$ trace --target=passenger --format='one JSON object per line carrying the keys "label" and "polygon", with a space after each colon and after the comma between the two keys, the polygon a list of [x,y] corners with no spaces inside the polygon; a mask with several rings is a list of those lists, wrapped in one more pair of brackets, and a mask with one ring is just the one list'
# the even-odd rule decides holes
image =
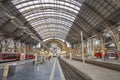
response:
{"label": "passenger", "polygon": [[49,56],[46,56],[46,60],[50,60],[51,58],[50,54]]}
{"label": "passenger", "polygon": [[72,55],[73,54],[69,53],[70,57],[70,60],[72,60]]}
{"label": "passenger", "polygon": [[43,54],[42,59],[42,63],[45,63],[45,56]]}
{"label": "passenger", "polygon": [[45,62],[44,57],[42,60],[44,64]]}
{"label": "passenger", "polygon": [[51,58],[51,56],[49,56],[48,59],[49,61]]}

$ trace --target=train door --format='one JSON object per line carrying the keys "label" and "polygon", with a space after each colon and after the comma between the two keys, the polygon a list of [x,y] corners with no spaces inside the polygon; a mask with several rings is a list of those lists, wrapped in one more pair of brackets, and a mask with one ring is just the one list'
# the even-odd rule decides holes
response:
{"label": "train door", "polygon": [[115,54],[114,56],[115,52],[114,50],[108,50],[108,58],[111,59],[115,59]]}

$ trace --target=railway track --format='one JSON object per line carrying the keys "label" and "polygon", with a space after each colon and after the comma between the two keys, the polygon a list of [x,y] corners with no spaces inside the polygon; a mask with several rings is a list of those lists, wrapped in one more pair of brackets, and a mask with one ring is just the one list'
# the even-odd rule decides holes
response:
{"label": "railway track", "polygon": [[83,74],[78,70],[69,64],[65,62],[65,61],[60,58],[59,57],[59,61],[63,72],[65,77],[65,80],[91,80],[91,79]]}

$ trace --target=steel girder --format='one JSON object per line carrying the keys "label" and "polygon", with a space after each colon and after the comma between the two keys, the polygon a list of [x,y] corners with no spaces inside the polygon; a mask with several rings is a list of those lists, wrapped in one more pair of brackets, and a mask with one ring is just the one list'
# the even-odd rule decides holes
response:
{"label": "steel girder", "polygon": [[[4,26],[9,25],[13,21],[12,18],[11,18],[12,16],[10,17],[10,15],[12,15],[12,14],[9,14],[9,10],[6,9],[3,4],[0,4],[0,7],[2,7],[2,9],[4,9],[3,12],[5,12],[6,16],[10,17],[10,19],[8,19],[8,21],[5,24],[2,25],[2,28],[4,28]],[[17,14],[15,17],[18,16]],[[3,30],[3,29],[0,29]],[[8,15],[7,14],[8,13]],[[23,24],[24,25],[24,24]],[[33,31],[32,32],[33,32]]]}
{"label": "steel girder", "polygon": [[110,22],[104,18],[104,16],[99,13],[96,9],[95,10],[93,6],[92,8],[89,4],[85,3],[86,8],[90,10],[91,10],[91,12],[101,20],[104,25],[104,27],[108,29],[109,30],[110,30],[112,36],[111,37],[114,42],[116,45],[117,47],[118,45],[118,43],[116,43],[120,40],[119,39],[118,40],[116,36],[115,38],[115,34],[118,34],[116,32],[111,29],[111,25],[112,26]]}

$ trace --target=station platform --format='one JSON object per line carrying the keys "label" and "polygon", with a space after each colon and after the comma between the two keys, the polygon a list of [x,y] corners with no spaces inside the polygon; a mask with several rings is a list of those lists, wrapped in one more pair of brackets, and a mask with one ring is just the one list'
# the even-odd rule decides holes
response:
{"label": "station platform", "polygon": [[10,76],[6,79],[9,80],[65,80],[64,77],[64,76],[61,69],[59,62],[57,58],[53,58],[49,61],[44,62],[46,63],[40,64],[34,64],[31,62],[24,64],[19,65],[16,67],[16,71],[14,75],[12,76]]}
{"label": "station platform", "polygon": [[[85,62],[90,64],[102,67],[109,69],[115,70],[120,72],[120,61],[119,60],[109,59],[103,59],[105,60],[101,59],[91,59],[85,58]],[[79,57],[72,57],[73,60],[75,60],[83,62],[83,59]]]}
{"label": "station platform", "polygon": [[[63,63],[61,66],[58,60],[58,58],[51,58],[51,60],[46,60],[45,63],[41,64],[33,64],[33,60],[19,61],[16,62],[17,65],[16,68],[15,74],[11,76],[8,76],[6,80],[70,80],[66,78],[66,77],[64,69],[61,69],[65,67],[65,66]],[[83,63],[79,61],[68,59],[67,59],[63,57],[64,58],[60,58],[64,61],[61,61],[62,63],[65,62],[70,65],[74,67],[73,70],[74,68],[76,69],[86,76],[90,78],[91,79],[69,79],[72,80],[120,80],[120,72],[118,71],[113,70],[97,66],[85,63]],[[70,69],[67,74],[70,75],[70,73],[74,73],[74,71],[72,72],[70,72]],[[1,66],[0,72],[4,71],[3,70],[3,69]],[[6,64],[8,63],[4,63],[4,66]],[[14,62],[9,62],[12,63],[16,63]],[[2,77],[0,80],[3,80]],[[0,64],[2,66],[3,64]],[[72,74],[75,75],[77,74]],[[66,67],[65,69],[67,69]],[[0,75],[2,75],[1,73]]]}
{"label": "station platform", "polygon": [[72,60],[64,58],[62,58],[65,62],[71,65],[77,69],[82,73],[85,75],[86,75],[92,79],[93,80],[120,80],[120,72],[113,70],[101,67],[89,64],[80,62],[81,61]]}

